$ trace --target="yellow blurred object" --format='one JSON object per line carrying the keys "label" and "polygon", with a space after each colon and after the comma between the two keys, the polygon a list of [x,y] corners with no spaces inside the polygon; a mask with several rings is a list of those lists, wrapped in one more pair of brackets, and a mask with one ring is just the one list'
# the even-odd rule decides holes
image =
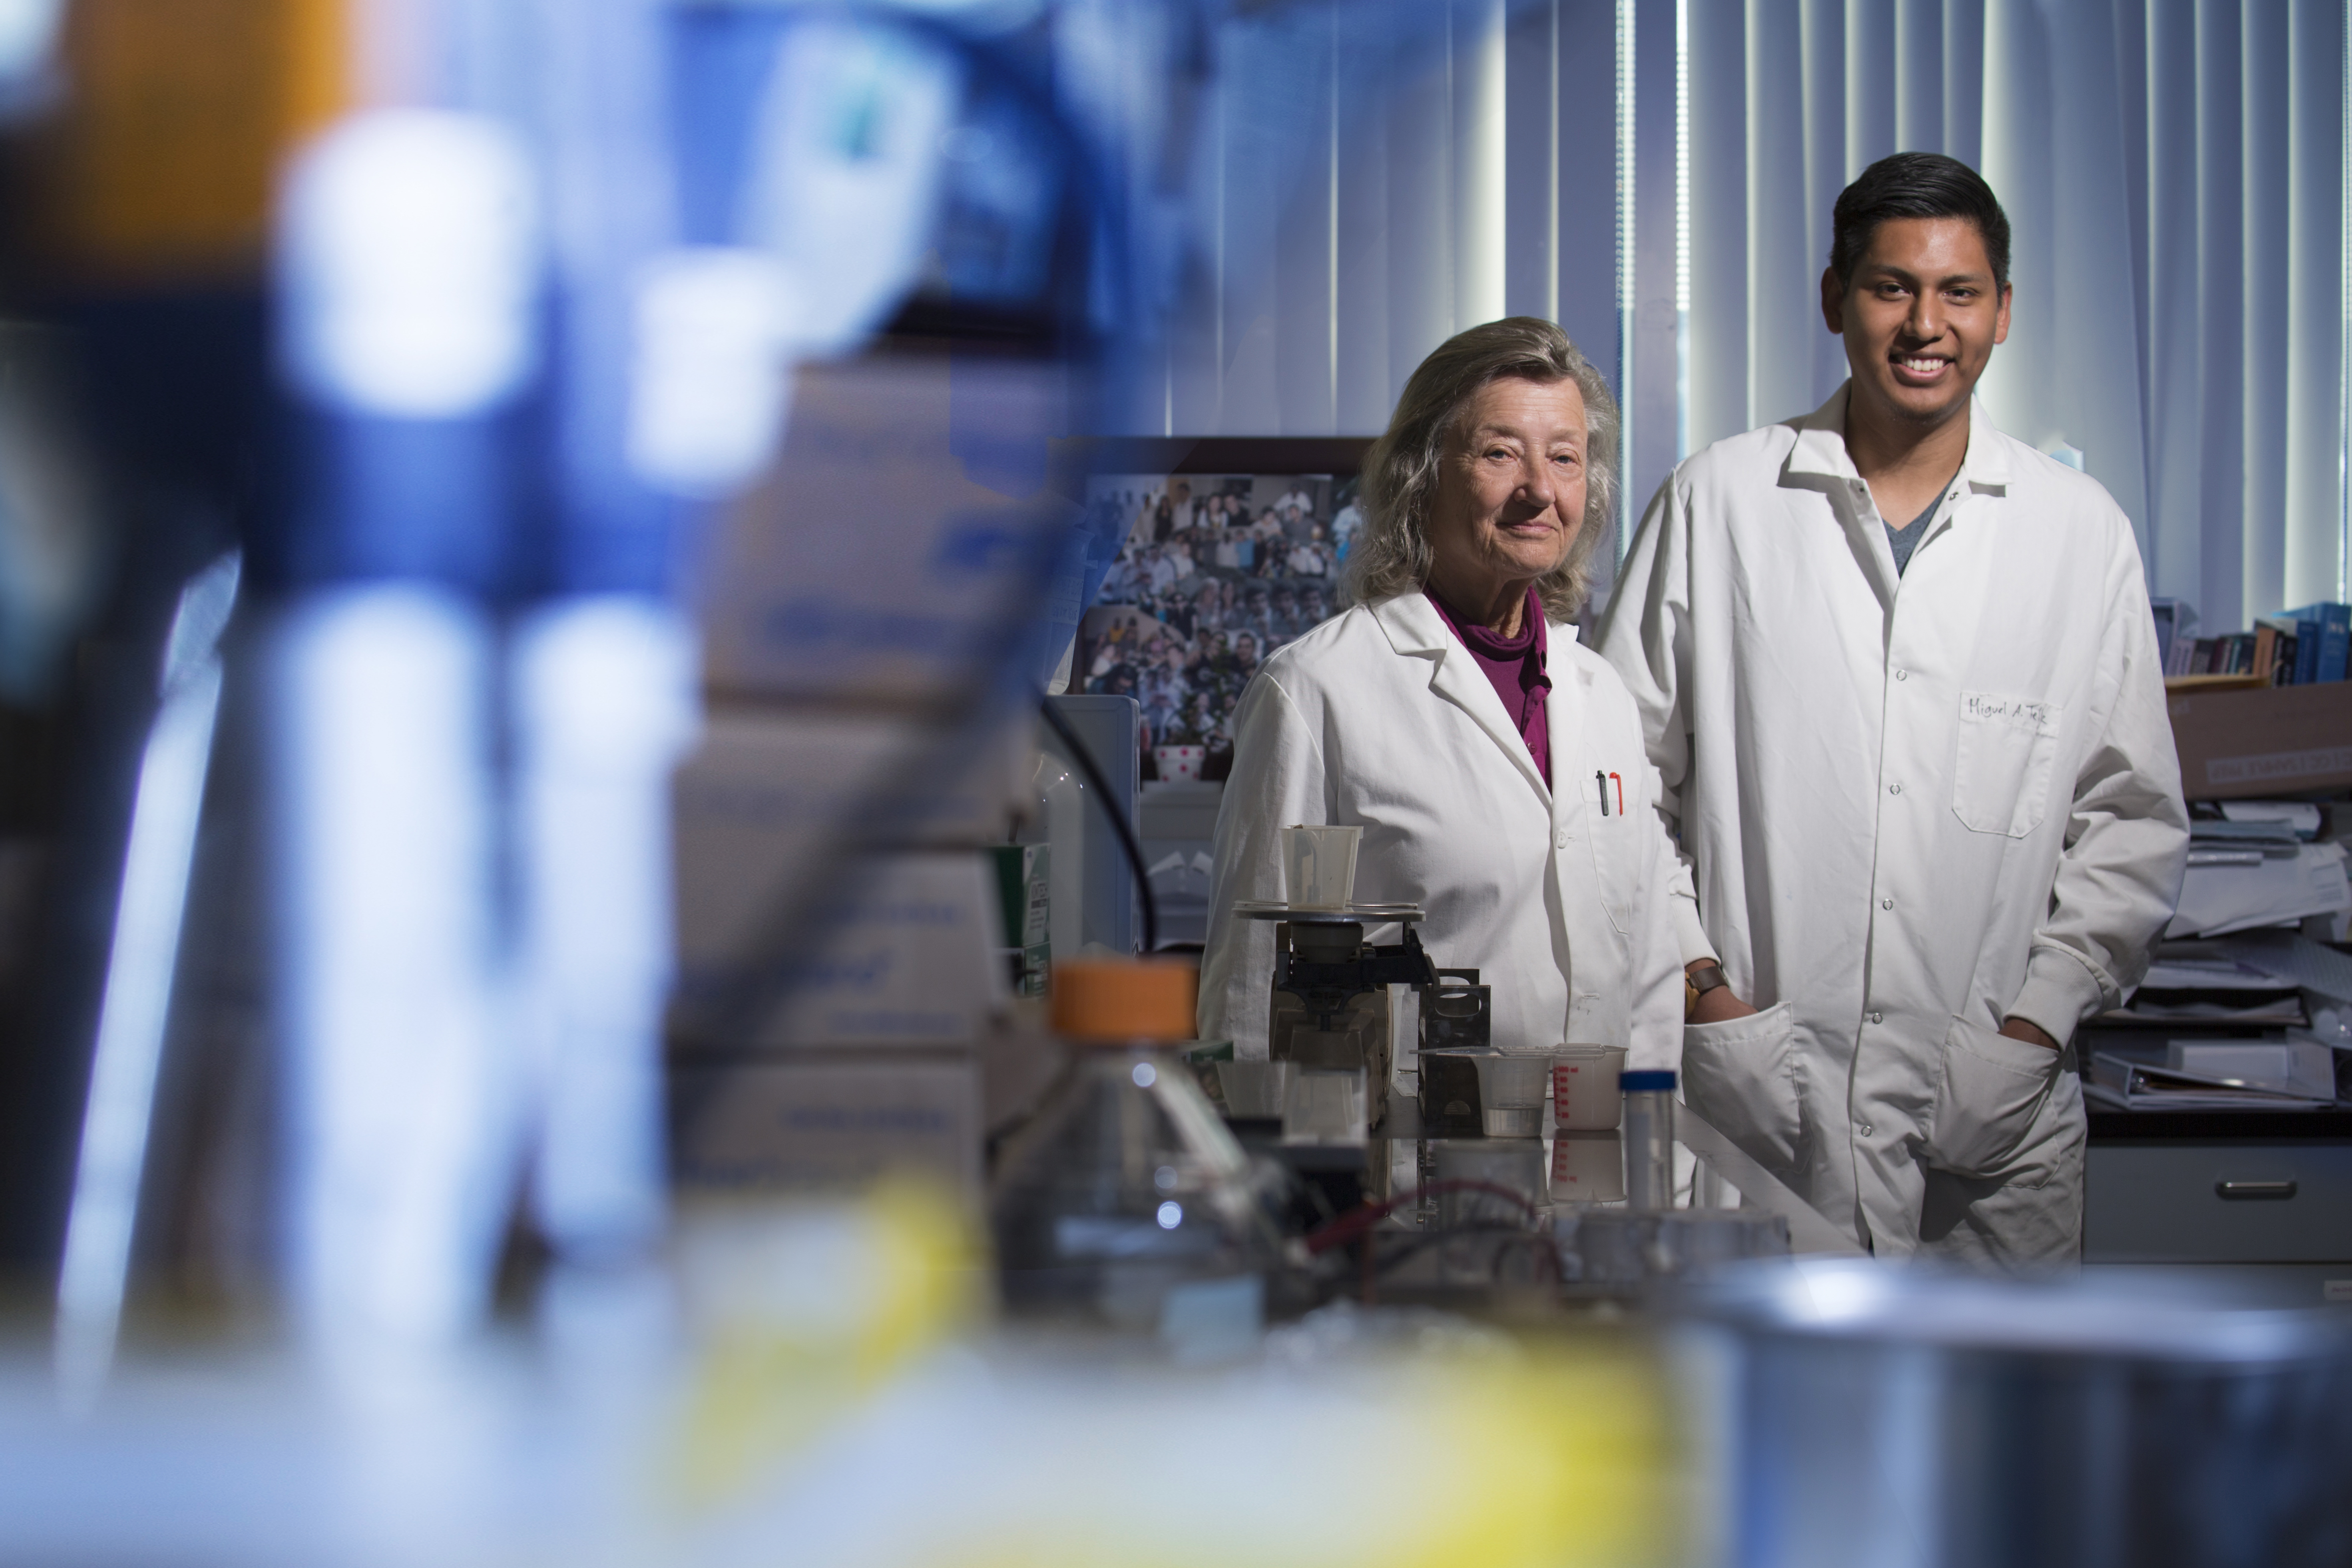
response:
{"label": "yellow blurred object", "polygon": [[1197,970],[1191,964],[1171,960],[1070,960],[1054,965],[1051,991],[1052,1019],[1055,1031],[1068,1040],[1122,1045],[1137,1040],[1169,1042],[1195,1037]]}
{"label": "yellow blurred object", "polygon": [[679,1489],[690,1503],[719,1500],[849,1413],[912,1363],[971,1323],[983,1297],[982,1256],[965,1210],[944,1187],[902,1179],[883,1182],[856,1202],[711,1205],[681,1215],[677,1251],[687,1305],[700,1343],[677,1459]]}
{"label": "yellow blurred object", "polygon": [[[917,1560],[967,1568],[1662,1568],[1681,1562],[1685,1479],[1670,1421],[1665,1381],[1652,1345],[1612,1335],[1534,1345],[1524,1357],[1417,1356],[1342,1369],[1252,1407],[1236,1397],[1215,1432],[1172,1386],[1157,1394],[1105,1385],[1098,1416],[1063,1409],[1045,1417],[1064,1429],[1008,1467],[1034,1473],[1033,1493],[1003,1510],[1013,1521],[945,1527],[965,1544]],[[1023,1447],[1025,1436],[1009,1410],[999,1442]],[[1072,1453],[1104,1454],[1084,1475],[1071,1473]]]}
{"label": "yellow blurred object", "polygon": [[24,151],[38,263],[70,286],[214,282],[257,275],[266,255],[271,200],[278,165],[295,145],[349,105],[352,95],[351,29],[346,0],[75,0],[61,38],[66,91],[56,112],[28,132]]}

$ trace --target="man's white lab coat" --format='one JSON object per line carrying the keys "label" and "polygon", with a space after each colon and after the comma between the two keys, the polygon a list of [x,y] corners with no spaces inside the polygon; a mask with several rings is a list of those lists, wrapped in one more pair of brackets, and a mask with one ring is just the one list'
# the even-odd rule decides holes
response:
{"label": "man's white lab coat", "polygon": [[1995,1032],[2014,1015],[2068,1042],[2077,1024],[2136,985],[2180,887],[2188,828],[2140,561],[2128,522],[2101,486],[2002,434],[1973,405],[1967,458],[1903,575],[1897,576],[1882,520],[1843,442],[1845,388],[1813,414],[1722,441],[1680,465],[1654,499],[1625,566],[1600,644],[1636,699],[1687,866],[1675,902],[1685,959],[1716,952],[1731,984],[1762,1016],[1685,1031],[1685,1095],[1693,1106],[1883,1255],[1924,1250],[2007,1264],[2063,1259],[2079,1247],[2084,1112],[2074,1058]]}
{"label": "man's white lab coat", "polygon": [[[1233,1038],[1240,1057],[1265,1056],[1274,927],[1232,916],[1234,900],[1283,899],[1279,829],[1291,825],[1361,825],[1358,901],[1419,903],[1427,912],[1421,940],[1438,965],[1477,968],[1492,988],[1495,1044],[1507,1048],[1547,1048],[1569,1041],[1627,1045],[1633,1066],[1673,1067],[1682,1030],[1681,964],[1666,895],[1676,863],[1657,816],[1654,772],[1644,760],[1640,717],[1614,672],[1564,624],[1549,625],[1547,713],[1555,789],[1549,789],[1487,677],[1423,594],[1412,593],[1328,620],[1269,658],[1234,715],[1234,764],[1219,815],[1199,1015],[1202,1038]],[[1395,941],[1392,927],[1367,931],[1374,941]]]}

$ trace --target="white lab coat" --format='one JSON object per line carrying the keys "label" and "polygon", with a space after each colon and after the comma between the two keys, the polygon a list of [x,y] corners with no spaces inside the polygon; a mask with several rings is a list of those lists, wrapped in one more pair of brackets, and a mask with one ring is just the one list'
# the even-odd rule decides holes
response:
{"label": "white lab coat", "polygon": [[1902,577],[1897,576],[1881,518],[1844,446],[1845,388],[1813,414],[1721,441],[1679,466],[1658,492],[1637,536],[1599,640],[1637,700],[1686,866],[1675,900],[1685,960],[1713,951],[1762,1016],[1685,1031],[1685,1095],[1691,1104],[1882,1255],[1927,1251],[2000,1265],[2063,1260],[2078,1250],[2084,1114],[2074,1056],[1997,1035],[2005,1017],[2022,1016],[2066,1043],[2078,1023],[2136,985],[2177,896],[2186,858],[2186,817],[2139,556],[2127,521],[2100,485],[2004,435],[1974,405],[1966,460]]}
{"label": "white lab coat", "polygon": [[[1639,714],[1614,673],[1562,623],[1549,626],[1549,723],[1556,795],[1543,778],[1489,679],[1423,594],[1410,594],[1326,621],[1271,657],[1245,692],[1234,716],[1235,762],[1219,815],[1198,1023],[1203,1038],[1233,1038],[1240,1057],[1265,1056],[1274,940],[1271,923],[1234,919],[1234,901],[1284,898],[1279,829],[1291,825],[1361,825],[1358,900],[1414,902],[1428,911],[1421,940],[1439,966],[1476,967],[1492,988],[1495,1044],[1508,1048],[1548,1048],[1568,1041],[1626,1045],[1633,1066],[1675,1066],[1682,1014],[1680,965],[1666,891],[1676,863],[1657,816],[1654,771],[1644,762]],[[1609,816],[1601,816],[1598,774],[1612,774]],[[1395,940],[1391,927],[1367,931],[1373,941]]]}

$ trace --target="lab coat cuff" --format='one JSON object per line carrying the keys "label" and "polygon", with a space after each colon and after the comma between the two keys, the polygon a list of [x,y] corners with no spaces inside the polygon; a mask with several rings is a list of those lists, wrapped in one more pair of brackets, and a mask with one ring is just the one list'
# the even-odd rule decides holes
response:
{"label": "lab coat cuff", "polygon": [[2031,954],[2026,980],[2006,1014],[2008,1018],[2020,1018],[2037,1026],[2063,1047],[2068,1043],[2077,1025],[2102,1006],[2105,988],[2097,975],[2084,961],[2060,948],[2038,944]]}
{"label": "lab coat cuff", "polygon": [[1719,957],[1707,936],[1700,919],[1696,899],[1676,893],[1671,899],[1674,921],[1684,967],[1701,961],[1717,961]]}

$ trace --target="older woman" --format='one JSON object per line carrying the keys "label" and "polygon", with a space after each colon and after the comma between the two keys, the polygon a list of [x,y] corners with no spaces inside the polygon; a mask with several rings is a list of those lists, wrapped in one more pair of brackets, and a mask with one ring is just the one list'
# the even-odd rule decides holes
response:
{"label": "older woman", "polygon": [[1477,967],[1493,988],[1495,1044],[1538,1049],[1570,1041],[1628,1044],[1637,1066],[1674,1066],[1684,1016],[1680,959],[1665,900],[1673,851],[1655,811],[1656,791],[1635,706],[1610,666],[1578,644],[1572,621],[1612,511],[1617,416],[1604,382],[1554,323],[1515,317],[1470,330],[1440,347],[1412,375],[1388,430],[1369,454],[1362,489],[1367,521],[1348,563],[1355,605],[1269,657],[1234,715],[1234,760],[1218,822],[1212,911],[1200,991],[1201,1035],[1232,1038],[1244,1057],[1266,1052],[1273,927],[1233,917],[1235,900],[1284,897],[1278,832],[1295,824],[1360,825],[1358,900],[1415,902],[1428,912],[1421,938],[1439,965]]}

